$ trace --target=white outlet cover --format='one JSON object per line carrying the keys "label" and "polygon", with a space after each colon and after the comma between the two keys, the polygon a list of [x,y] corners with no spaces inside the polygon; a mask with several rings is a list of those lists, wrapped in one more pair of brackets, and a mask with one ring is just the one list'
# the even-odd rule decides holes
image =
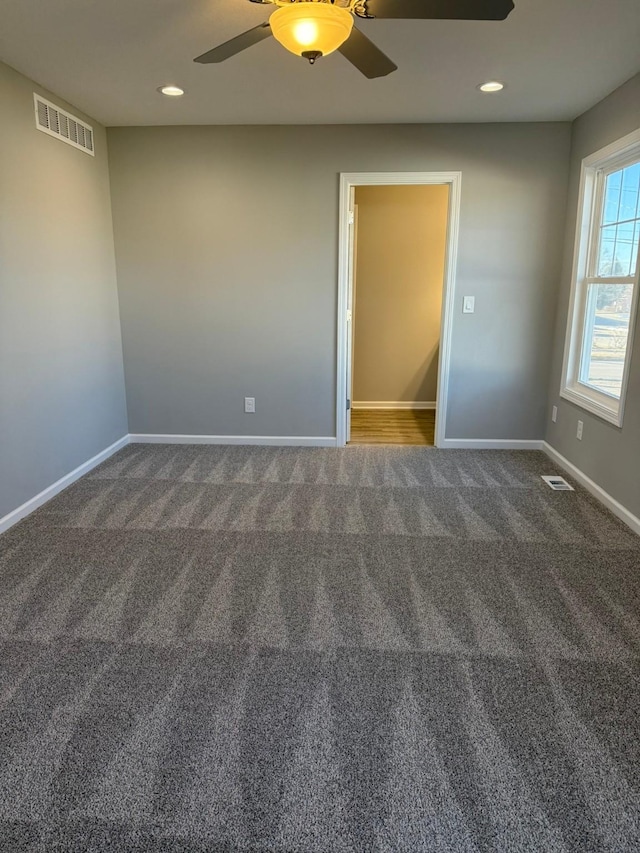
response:
{"label": "white outlet cover", "polygon": [[463,313],[474,313],[475,309],[475,296],[464,296],[463,299]]}

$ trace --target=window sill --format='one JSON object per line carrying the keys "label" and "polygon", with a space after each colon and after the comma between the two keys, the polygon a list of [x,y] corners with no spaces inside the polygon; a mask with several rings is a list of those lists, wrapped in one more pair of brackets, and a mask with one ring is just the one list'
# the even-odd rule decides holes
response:
{"label": "window sill", "polygon": [[621,403],[616,401],[614,407],[606,404],[606,396],[602,395],[603,401],[601,402],[594,396],[588,395],[577,388],[568,386],[561,389],[560,394],[561,397],[621,429],[623,415]]}

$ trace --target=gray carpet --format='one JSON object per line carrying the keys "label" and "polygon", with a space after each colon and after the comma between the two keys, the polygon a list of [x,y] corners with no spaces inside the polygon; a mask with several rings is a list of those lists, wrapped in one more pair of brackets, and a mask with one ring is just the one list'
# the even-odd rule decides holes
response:
{"label": "gray carpet", "polygon": [[638,851],[640,841],[640,540],[582,491],[553,493],[539,477],[555,469],[541,454],[396,448],[307,449],[129,446],[0,539],[0,850],[5,851],[190,851],[386,851]]}

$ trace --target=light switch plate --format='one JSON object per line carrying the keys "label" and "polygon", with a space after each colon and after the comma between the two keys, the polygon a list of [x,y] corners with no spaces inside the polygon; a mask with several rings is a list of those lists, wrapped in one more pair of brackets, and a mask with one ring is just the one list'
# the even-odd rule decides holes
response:
{"label": "light switch plate", "polygon": [[474,313],[475,307],[475,296],[464,296],[463,299],[463,313]]}

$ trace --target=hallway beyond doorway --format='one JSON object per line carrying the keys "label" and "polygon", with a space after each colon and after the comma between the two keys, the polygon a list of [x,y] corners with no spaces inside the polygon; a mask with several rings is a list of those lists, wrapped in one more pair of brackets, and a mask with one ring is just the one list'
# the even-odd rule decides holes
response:
{"label": "hallway beyond doorway", "polygon": [[397,409],[354,409],[351,414],[351,435],[349,444],[377,444],[434,446],[435,410]]}
{"label": "hallway beyond doorway", "polygon": [[[340,173],[339,275],[338,279],[336,441],[339,448],[351,442],[351,417],[354,399],[358,403],[357,391],[354,387],[353,369],[356,319],[355,269],[357,254],[357,224],[358,208],[355,200],[356,190],[365,187],[448,187],[448,207],[444,235],[446,240],[442,279],[437,367],[436,396],[425,397],[407,393],[376,392],[374,396],[365,396],[358,399],[378,402],[382,400],[405,404],[410,401],[436,403],[435,425],[432,441],[434,445],[446,440],[446,420],[453,311],[453,299],[460,211],[460,172],[364,172],[360,173]],[[393,337],[392,351],[404,338],[404,333]],[[378,341],[378,348],[389,350],[388,341]],[[423,231],[418,242],[423,241]]]}

